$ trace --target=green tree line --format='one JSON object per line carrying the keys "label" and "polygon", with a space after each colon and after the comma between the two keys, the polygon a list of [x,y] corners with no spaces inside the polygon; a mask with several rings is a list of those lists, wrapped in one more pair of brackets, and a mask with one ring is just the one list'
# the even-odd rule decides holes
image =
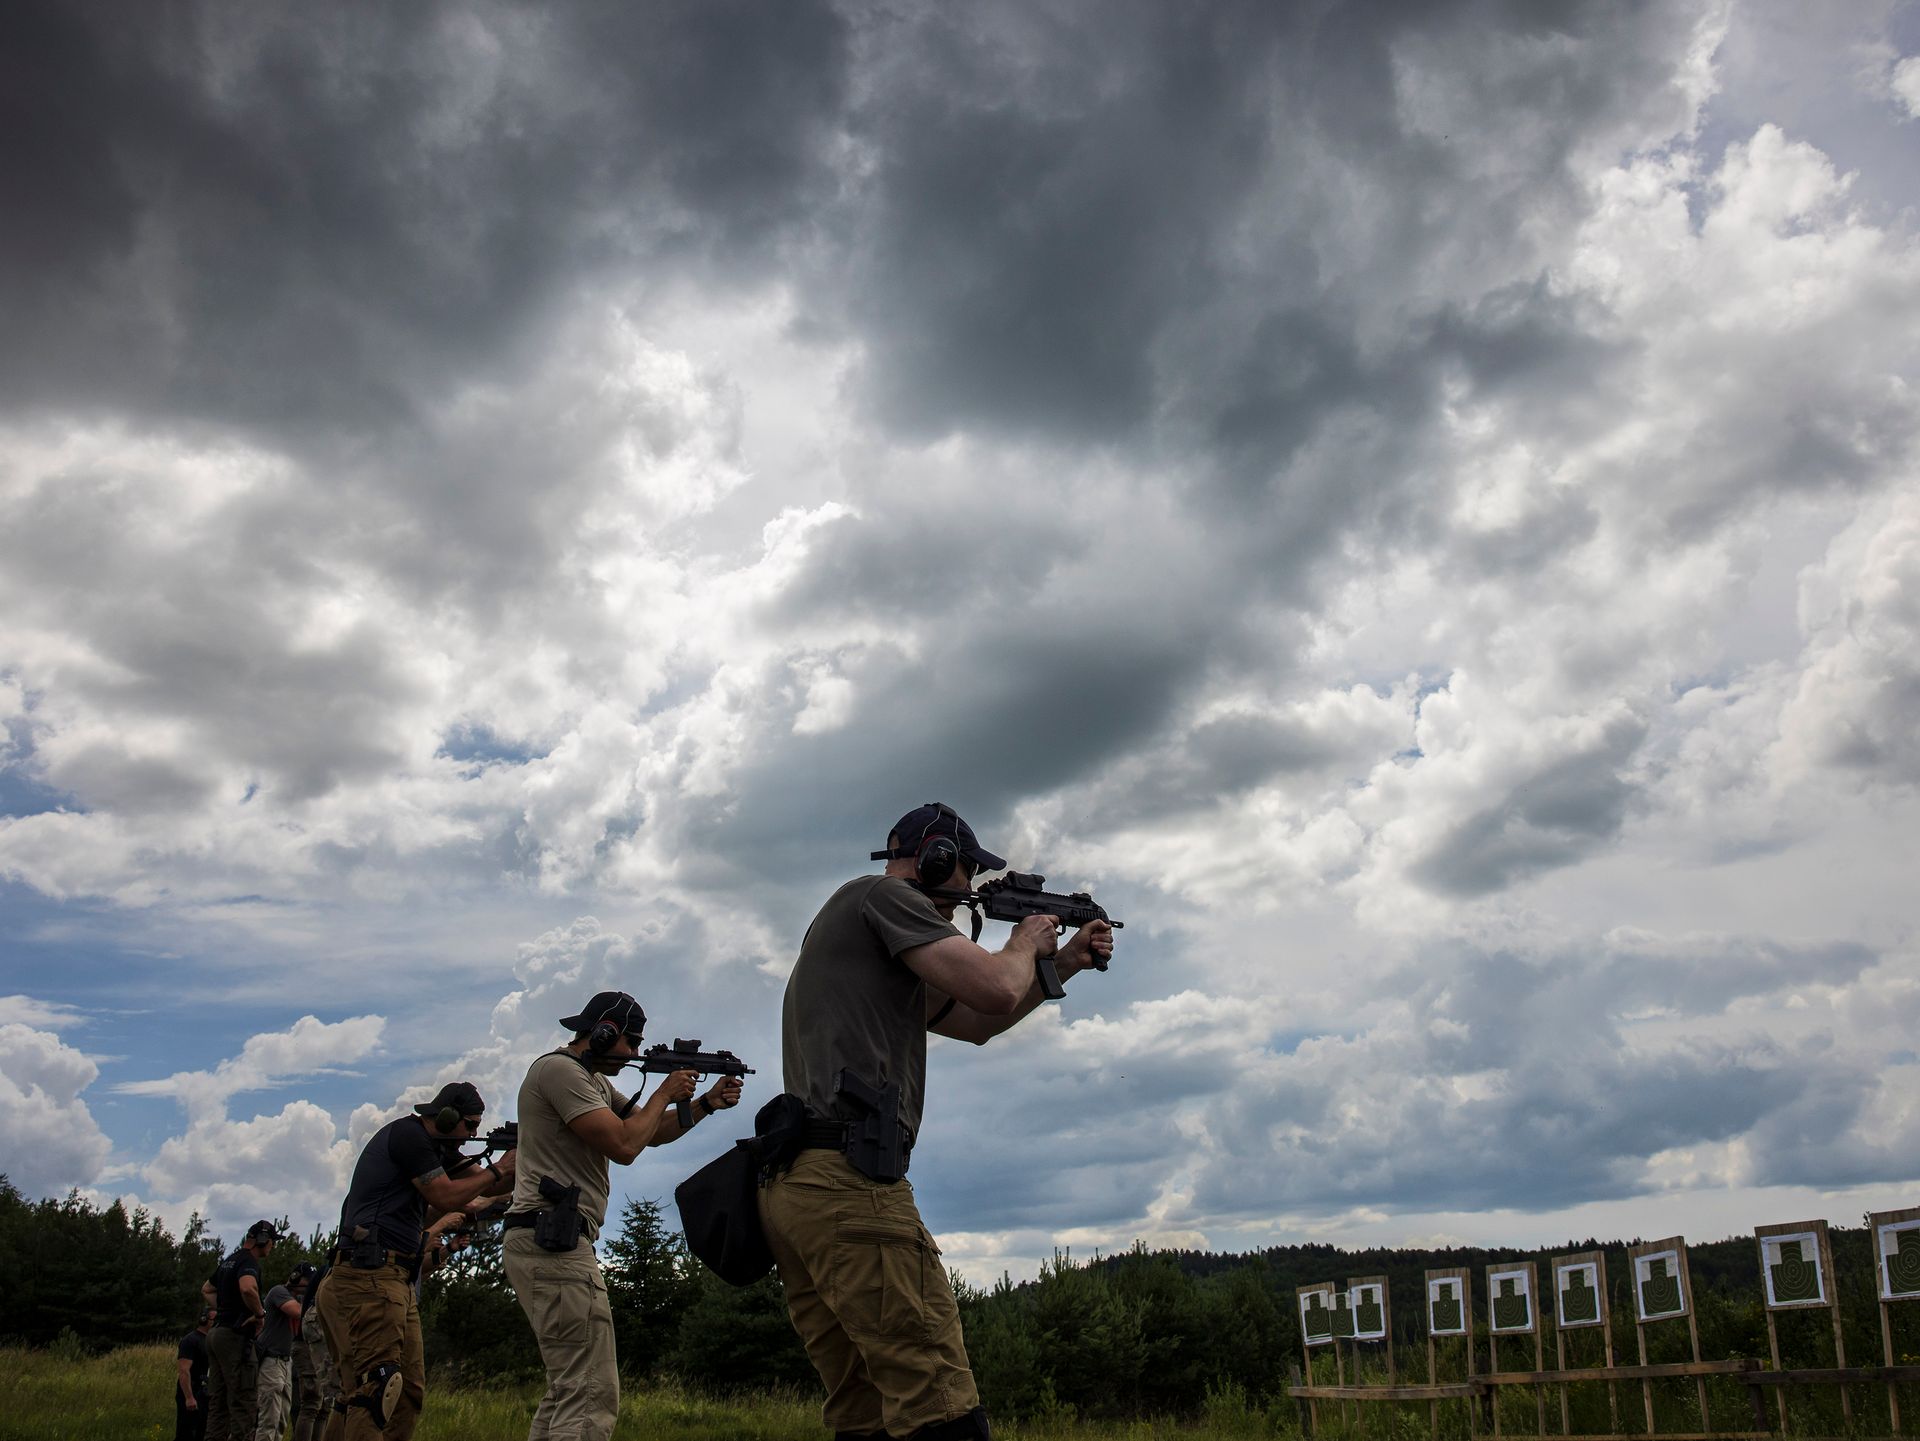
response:
{"label": "green tree line", "polygon": [[[1550,1257],[1575,1251],[1605,1252],[1616,1360],[1638,1360],[1625,1242],[1585,1240],[1537,1251],[1468,1248],[1343,1251],[1326,1245],[1282,1246],[1245,1254],[1143,1249],[1079,1260],[1057,1254],[1032,1282],[976,1287],[954,1277],[978,1384],[997,1416],[1113,1418],[1200,1414],[1228,1399],[1235,1408],[1290,1415],[1285,1389],[1302,1364],[1295,1287],[1387,1275],[1393,1336],[1386,1344],[1342,1348],[1346,1375],[1383,1381],[1389,1344],[1401,1379],[1425,1380],[1425,1271],[1467,1266],[1474,1276],[1476,1369],[1489,1369],[1483,1267],[1516,1259],[1540,1262],[1543,1310]],[[0,1339],[46,1346],[68,1332],[89,1349],[174,1338],[193,1321],[199,1291],[224,1249],[196,1217],[177,1240],[146,1211],[68,1198],[30,1202],[0,1176]],[[735,1289],[696,1264],[657,1202],[629,1200],[602,1247],[622,1366],[635,1380],[672,1380],[713,1393],[789,1387],[812,1393],[818,1384],[788,1323],[777,1277]],[[501,1270],[499,1229],[487,1230],[421,1288],[428,1361],[444,1381],[474,1384],[535,1379],[542,1369],[532,1335]],[[1689,1247],[1702,1356],[1711,1359],[1769,1356],[1757,1250],[1750,1236]],[[1880,1361],[1880,1332],[1869,1231],[1835,1227],[1831,1237],[1850,1364]],[[1827,1311],[1776,1316],[1784,1365],[1832,1366],[1834,1341]],[[332,1237],[320,1234],[276,1246],[263,1269],[270,1284],[284,1278],[298,1260],[321,1258]],[[1650,1327],[1650,1360],[1681,1360],[1691,1354],[1685,1324]],[[1912,1365],[1920,1336],[1920,1307],[1896,1308],[1896,1361]],[[1837,1392],[1795,1393],[1796,1421],[1839,1420]],[[1660,1399],[1662,1429],[1685,1429],[1692,1386],[1664,1386]],[[1744,1414],[1745,1388],[1718,1381],[1710,1397],[1716,1423]],[[1567,1333],[1569,1365],[1599,1364],[1598,1332]],[[1531,1369],[1531,1340],[1502,1340],[1502,1369]],[[1465,1371],[1464,1342],[1441,1343],[1443,1375]],[[1533,1398],[1512,1387],[1502,1404],[1523,1409],[1515,1428],[1531,1429]],[[1855,1387],[1856,1410],[1884,1409],[1884,1387]],[[1332,1350],[1316,1348],[1313,1378],[1332,1381]],[[1604,1387],[1585,1387],[1581,1407],[1605,1409]],[[1637,1386],[1619,1393],[1629,1421],[1640,1413]]]}

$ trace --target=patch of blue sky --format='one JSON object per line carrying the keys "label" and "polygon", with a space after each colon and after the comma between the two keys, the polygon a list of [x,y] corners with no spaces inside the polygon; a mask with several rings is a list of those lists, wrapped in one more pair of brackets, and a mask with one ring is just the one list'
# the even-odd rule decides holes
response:
{"label": "patch of blue sky", "polygon": [[6,743],[0,746],[0,816],[27,816],[57,811],[85,813],[87,809],[73,794],[44,784],[30,773],[32,746],[24,726],[15,724],[6,727]]}
{"label": "patch of blue sky", "polygon": [[504,739],[484,725],[459,725],[452,728],[444,735],[436,756],[475,766],[496,765],[523,765],[543,758],[549,753],[545,750]]}

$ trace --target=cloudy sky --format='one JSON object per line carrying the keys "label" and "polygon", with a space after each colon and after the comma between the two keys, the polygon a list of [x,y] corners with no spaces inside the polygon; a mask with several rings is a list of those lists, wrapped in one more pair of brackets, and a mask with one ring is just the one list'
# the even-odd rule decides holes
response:
{"label": "cloudy sky", "polygon": [[[1095,892],[1127,925],[1115,966],[987,1049],[935,1044],[917,1189],[952,1262],[983,1278],[1068,1246],[1561,1240],[1595,1233],[1711,1235],[1919,1200],[1920,407],[1920,5],[1912,3],[1162,3],[111,6],[49,0],[0,15],[0,1156],[25,1191],[125,1196],[232,1231],[261,1213],[329,1224],[358,1144],[429,1084],[469,1076],[503,1109],[558,1018],[603,985],[635,990],[661,1038],[694,1034],[756,1062],[752,1102],[776,1088],[779,995],[806,921],[906,808],[938,796],[1022,867]],[[745,1110],[625,1173],[627,1194],[659,1197],[745,1123]]]}

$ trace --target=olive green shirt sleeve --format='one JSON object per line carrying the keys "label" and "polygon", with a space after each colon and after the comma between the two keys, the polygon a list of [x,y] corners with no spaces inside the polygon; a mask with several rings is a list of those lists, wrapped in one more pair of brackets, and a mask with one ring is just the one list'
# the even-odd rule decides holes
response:
{"label": "olive green shirt sleeve", "polygon": [[862,906],[862,919],[891,956],[897,959],[905,951],[956,935],[954,927],[939,915],[930,899],[901,878],[889,877],[871,889]]}

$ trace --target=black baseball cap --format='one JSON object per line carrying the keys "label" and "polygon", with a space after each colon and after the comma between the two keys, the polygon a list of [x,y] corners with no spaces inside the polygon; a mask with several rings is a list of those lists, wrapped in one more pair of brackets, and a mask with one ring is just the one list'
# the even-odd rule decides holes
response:
{"label": "black baseball cap", "polygon": [[559,1023],[576,1034],[587,1031],[604,1021],[618,1025],[625,1036],[638,1037],[643,1033],[647,1018],[644,1010],[634,998],[622,991],[604,991],[596,994],[581,1012],[573,1016],[561,1018]]}
{"label": "black baseball cap", "polygon": [[443,1109],[451,1108],[463,1117],[484,1115],[485,1104],[476,1086],[463,1081],[446,1083],[430,1101],[417,1104],[412,1108],[418,1115],[435,1116]]}
{"label": "black baseball cap", "polygon": [[262,1242],[277,1242],[281,1237],[277,1227],[270,1221],[262,1219],[255,1222],[246,1232],[247,1243],[254,1244]]}
{"label": "black baseball cap", "polygon": [[944,835],[956,839],[962,856],[978,871],[997,871],[1006,868],[1006,859],[982,848],[971,827],[949,805],[931,801],[905,814],[890,830],[899,843],[895,849],[874,851],[870,859],[907,859],[916,855],[922,842],[929,836]]}

